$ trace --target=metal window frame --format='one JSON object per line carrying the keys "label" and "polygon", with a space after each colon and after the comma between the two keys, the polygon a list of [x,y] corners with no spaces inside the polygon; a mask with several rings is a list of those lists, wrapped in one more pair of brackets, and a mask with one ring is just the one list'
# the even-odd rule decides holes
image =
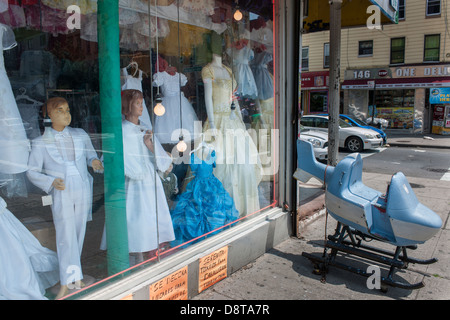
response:
{"label": "metal window frame", "polygon": [[[423,62],[429,63],[430,62],[439,62],[440,60],[441,42],[441,34],[427,34],[425,35],[424,36],[424,45],[423,58]],[[438,36],[439,42],[438,47],[436,48],[429,48],[427,49],[426,45],[426,41],[427,37],[431,37],[432,36]],[[436,60],[426,60],[426,51],[431,49],[438,49],[438,59]]]}

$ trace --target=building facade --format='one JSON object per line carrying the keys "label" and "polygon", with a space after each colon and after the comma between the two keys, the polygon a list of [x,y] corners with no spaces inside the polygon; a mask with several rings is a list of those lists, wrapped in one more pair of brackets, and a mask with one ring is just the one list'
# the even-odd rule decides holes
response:
{"label": "building facade", "polygon": [[[375,116],[389,121],[389,128],[402,130],[406,132],[445,133],[448,129],[436,122],[435,110],[441,110],[443,105],[430,104],[430,94],[435,89],[450,86],[450,71],[449,67],[450,51],[447,28],[449,8],[446,1],[400,0],[399,5],[399,24],[390,23],[375,25],[371,18],[372,12],[366,13],[367,25],[343,28],[341,34],[341,73],[341,112],[354,115],[363,119]],[[329,55],[329,31],[318,31],[303,34],[302,45],[304,56],[302,60],[302,78],[308,78],[311,72],[327,72]],[[328,111],[326,103],[327,91],[322,88],[318,91],[306,87],[302,102],[305,113],[324,112]],[[317,106],[323,101],[322,110]]]}

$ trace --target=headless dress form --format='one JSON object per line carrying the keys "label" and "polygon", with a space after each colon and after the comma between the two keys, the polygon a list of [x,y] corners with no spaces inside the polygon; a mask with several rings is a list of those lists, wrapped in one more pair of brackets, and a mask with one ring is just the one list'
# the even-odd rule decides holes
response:
{"label": "headless dress form", "polygon": [[[222,183],[224,187],[232,197],[241,217],[259,210],[260,208],[259,201],[258,186],[262,177],[262,168],[257,148],[247,131],[245,126],[240,116],[231,117],[231,113],[232,81],[230,69],[222,65],[222,70],[229,73],[226,79],[217,78],[215,68],[208,64],[202,70],[202,78],[204,81],[208,79],[212,82],[212,99],[214,122],[216,129],[218,129],[220,137],[216,137],[211,143],[216,151],[216,155],[217,159],[214,174]],[[210,129],[210,122],[206,121],[202,131],[205,132]]]}

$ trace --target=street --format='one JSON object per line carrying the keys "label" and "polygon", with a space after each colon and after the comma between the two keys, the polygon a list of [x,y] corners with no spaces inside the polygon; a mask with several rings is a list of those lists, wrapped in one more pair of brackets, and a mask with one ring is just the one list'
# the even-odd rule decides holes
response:
{"label": "street", "polygon": [[[410,177],[425,178],[433,180],[443,180],[450,181],[449,172],[450,174],[450,149],[417,148],[395,147],[384,147],[379,149],[362,151],[361,155],[363,159],[363,167],[365,172],[388,174],[393,174],[400,171],[404,173],[407,178]],[[339,160],[350,154],[344,150],[340,150],[339,155]]]}
{"label": "street", "polygon": [[[450,149],[403,147],[389,147],[376,150],[363,152],[363,183],[369,187],[384,192],[393,173],[400,171],[404,173],[420,202],[434,211],[441,217],[443,224],[440,231],[431,239],[409,252],[411,257],[422,259],[437,258],[438,262],[428,265],[410,264],[407,269],[398,271],[395,275],[398,279],[411,283],[423,280],[425,287],[413,290],[389,287],[387,292],[369,288],[367,278],[336,268],[331,267],[325,278],[313,273],[313,264],[301,254],[305,252],[319,255],[323,252],[324,234],[333,234],[337,222],[322,211],[300,228],[300,237],[292,237],[214,286],[195,297],[194,300],[214,300],[218,299],[231,300],[402,300],[450,300],[450,279],[448,242],[450,226],[448,222],[449,213],[450,183],[446,179],[450,165]],[[364,268],[369,266],[368,262],[345,255],[341,255],[339,260]],[[370,244],[392,250],[392,245],[376,241]],[[340,150],[339,160],[349,153]],[[300,188],[300,192],[307,189]]]}

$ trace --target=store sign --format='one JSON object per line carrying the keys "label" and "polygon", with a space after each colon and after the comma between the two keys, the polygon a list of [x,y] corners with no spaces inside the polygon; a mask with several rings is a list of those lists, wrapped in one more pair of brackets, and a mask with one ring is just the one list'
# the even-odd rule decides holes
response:
{"label": "store sign", "polygon": [[188,267],[186,266],[160,280],[150,285],[149,291],[150,295],[150,300],[187,300],[188,284]]}
{"label": "store sign", "polygon": [[430,104],[450,104],[450,88],[434,88],[430,90],[430,98],[429,100]]}
{"label": "store sign", "polygon": [[354,69],[346,70],[344,76],[345,80],[370,79],[375,79],[388,78],[392,77],[392,70],[389,68],[368,68],[366,69]]}
{"label": "store sign", "polygon": [[316,72],[306,72],[301,74],[301,89],[305,90],[318,89],[324,89],[328,87],[329,85],[329,71],[320,71]]}
{"label": "store sign", "polygon": [[199,293],[216,283],[223,279],[227,277],[227,266],[228,250],[228,246],[224,246],[226,247],[221,248],[204,257],[199,259],[199,286],[198,291]]}
{"label": "store sign", "polygon": [[344,76],[345,80],[371,79],[394,78],[392,79],[404,78],[427,77],[437,77],[450,76],[450,65],[429,65],[423,66],[396,67],[386,68],[378,68],[356,69],[352,69],[346,70]]}

